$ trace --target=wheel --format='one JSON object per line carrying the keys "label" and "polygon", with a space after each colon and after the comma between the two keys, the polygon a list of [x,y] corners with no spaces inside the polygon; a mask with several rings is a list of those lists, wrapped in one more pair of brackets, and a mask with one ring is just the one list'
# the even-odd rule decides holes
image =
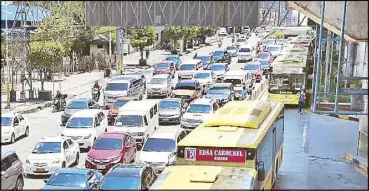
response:
{"label": "wheel", "polygon": [[23,179],[20,177],[18,177],[16,182],[15,189],[16,190],[23,190]]}
{"label": "wheel", "polygon": [[66,168],[66,164],[63,160],[62,167],[62,168]]}
{"label": "wheel", "polygon": [[56,112],[56,107],[57,106],[53,105],[52,112]]}
{"label": "wheel", "polygon": [[107,132],[107,128],[105,128],[105,132]]}
{"label": "wheel", "polygon": [[15,141],[15,135],[14,132],[11,136],[11,138],[10,143],[14,143]]}
{"label": "wheel", "polygon": [[76,159],[74,163],[76,165],[78,165],[79,161],[79,153],[77,151],[76,158]]}
{"label": "wheel", "polygon": [[26,127],[26,129],[24,135],[26,137],[30,136],[29,135],[29,127]]}

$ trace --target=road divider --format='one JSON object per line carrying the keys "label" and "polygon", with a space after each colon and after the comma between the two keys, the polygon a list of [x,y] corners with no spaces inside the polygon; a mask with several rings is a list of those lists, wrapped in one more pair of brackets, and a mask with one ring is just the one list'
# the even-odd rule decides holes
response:
{"label": "road divider", "polygon": [[255,84],[255,88],[252,92],[251,95],[248,96],[245,100],[251,101],[255,100],[259,100],[262,95],[263,95],[266,90],[268,86],[268,80],[263,77],[263,79],[259,82],[261,83],[257,83]]}

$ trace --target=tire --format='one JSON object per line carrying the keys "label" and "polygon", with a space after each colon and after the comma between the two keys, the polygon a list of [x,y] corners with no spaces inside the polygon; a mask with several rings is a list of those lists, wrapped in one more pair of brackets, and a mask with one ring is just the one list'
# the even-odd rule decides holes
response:
{"label": "tire", "polygon": [[106,127],[104,132],[107,132],[107,128]]}
{"label": "tire", "polygon": [[25,134],[24,132],[24,137],[28,137],[29,135],[29,127],[26,127]]}
{"label": "tire", "polygon": [[79,153],[77,151],[76,157],[76,161],[75,159],[74,165],[78,165],[79,161]]}
{"label": "tire", "polygon": [[14,132],[11,136],[11,138],[10,143],[14,143],[15,141],[15,135]]}
{"label": "tire", "polygon": [[23,182],[23,180],[21,176],[20,175],[17,179],[15,187],[14,191],[15,190],[23,190],[23,185],[24,187]]}
{"label": "tire", "polygon": [[66,164],[63,160],[62,167],[60,168],[66,168]]}
{"label": "tire", "polygon": [[52,110],[53,113],[56,112],[56,106],[54,104]]}

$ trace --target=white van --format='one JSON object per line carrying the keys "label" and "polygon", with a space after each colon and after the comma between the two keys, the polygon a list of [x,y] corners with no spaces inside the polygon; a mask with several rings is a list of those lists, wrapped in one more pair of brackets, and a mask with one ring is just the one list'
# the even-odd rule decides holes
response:
{"label": "white van", "polygon": [[115,124],[109,131],[116,132],[127,132],[131,134],[136,139],[136,143],[141,146],[143,145],[149,135],[159,127],[158,107],[160,100],[159,99],[155,100],[133,101],[128,102],[120,108],[116,119]]}
{"label": "white van", "polygon": [[203,69],[202,64],[202,60],[198,59],[191,59],[193,60],[189,60],[182,62],[183,63],[179,66],[178,75],[178,80],[185,79],[192,79],[194,74],[197,72],[195,71],[201,70]]}
{"label": "white van", "polygon": [[97,137],[99,137],[102,133],[107,132],[108,124],[107,118],[105,114],[104,114],[102,110],[94,109],[90,109],[86,110],[82,110],[75,113],[69,118],[62,132],[61,136],[69,137],[78,143],[80,148],[91,148]]}
{"label": "white van", "polygon": [[252,59],[252,51],[253,51],[251,46],[245,45],[246,46],[241,46],[238,50],[237,56],[238,62],[249,61],[253,60]]}

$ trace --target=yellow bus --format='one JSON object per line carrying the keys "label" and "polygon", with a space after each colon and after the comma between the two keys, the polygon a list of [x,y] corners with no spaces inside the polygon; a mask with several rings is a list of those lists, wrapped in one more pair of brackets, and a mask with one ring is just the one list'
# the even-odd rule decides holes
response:
{"label": "yellow bus", "polygon": [[268,101],[280,102],[285,104],[294,105],[298,105],[299,95],[299,91],[305,91],[306,83],[307,82],[306,67],[307,55],[287,54],[283,54],[285,55],[278,56],[270,66],[271,70],[268,93]]}
{"label": "yellow bus", "polygon": [[[168,167],[159,178],[157,185],[161,184],[160,189],[173,189],[194,188],[197,184],[185,186],[181,184],[193,184],[190,182],[211,182],[208,176],[239,176],[244,178],[243,185],[249,184],[250,188],[263,189],[270,189],[275,181],[277,172],[282,162],[283,154],[284,126],[284,107],[282,103],[259,101],[233,101],[228,103],[218,110],[204,122],[178,143],[177,156],[179,166]],[[176,173],[184,175],[176,181],[179,187],[171,186],[164,182],[173,181],[173,178]],[[192,172],[204,171],[200,169],[205,169],[205,175],[197,175],[201,177],[193,178]],[[222,188],[220,184],[214,182],[206,188]],[[239,173],[239,171],[244,171],[244,173]],[[192,181],[190,179],[200,179]],[[229,188],[225,186],[222,189]],[[236,187],[240,189],[245,187]],[[218,177],[217,181],[221,181]]]}

